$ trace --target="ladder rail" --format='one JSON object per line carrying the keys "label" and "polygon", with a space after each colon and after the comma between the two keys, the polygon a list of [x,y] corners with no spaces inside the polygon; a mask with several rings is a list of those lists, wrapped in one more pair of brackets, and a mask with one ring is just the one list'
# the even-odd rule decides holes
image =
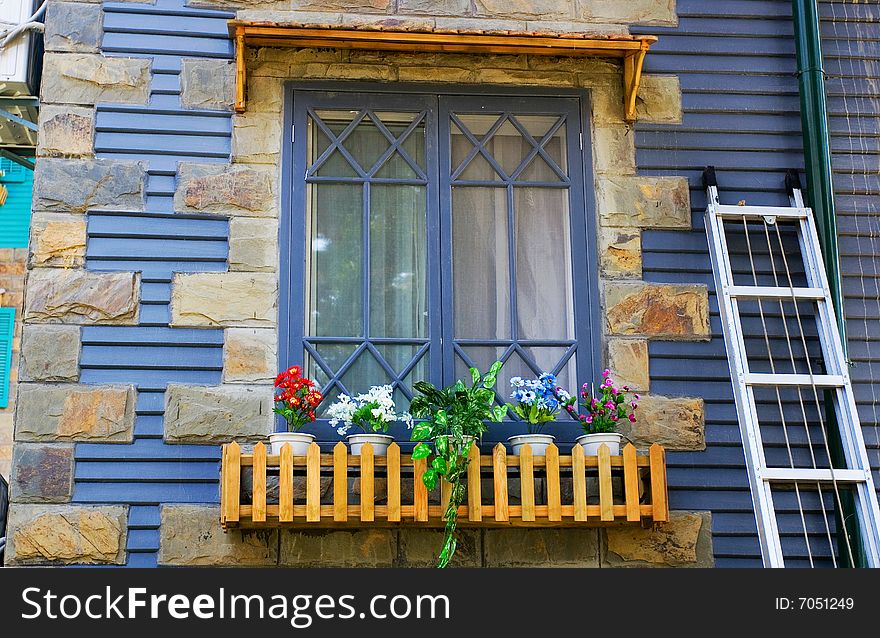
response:
{"label": "ladder rail", "polygon": [[[720,201],[712,167],[704,173],[708,201],[705,220],[719,309],[732,380],[735,375],[734,393],[753,501],[763,562],[766,567],[784,567],[785,563],[773,500],[772,485],[788,483],[814,485],[831,482],[837,495],[839,483],[853,488],[866,559],[870,567],[880,567],[880,509],[861,428],[841,336],[838,332],[816,226],[811,210],[805,207],[799,185],[789,186],[791,208],[760,206],[723,206]],[[810,468],[767,467],[754,393],[755,385],[778,388],[793,387],[831,388],[837,427],[841,436],[846,468]],[[750,373],[738,299],[772,300],[816,303],[815,319],[826,370],[817,375],[809,365],[808,374],[782,374]],[[724,224],[724,219],[763,220],[765,224],[774,224],[777,218],[796,222],[801,256],[807,280],[807,287],[795,288],[785,261],[789,287],[738,286],[734,283]],[[801,317],[796,304],[795,313],[804,339]],[[827,433],[823,430],[823,440],[827,452],[828,442]],[[816,394],[817,408],[821,402]]]}
{"label": "ladder rail", "polygon": [[[743,342],[734,340],[733,335],[741,332],[741,327],[729,328],[731,322],[739,323],[739,313],[732,305],[737,302],[724,293],[733,284],[726,239],[723,229],[723,219],[714,213],[718,202],[717,186],[708,186],[708,204],[705,221],[708,237],[720,317],[723,326],[728,326],[723,332],[732,374],[739,374],[740,382],[748,367]],[[750,460],[747,475],[753,499],[759,541],[764,567],[783,567],[783,556],[771,490],[768,483],[760,479],[752,467],[765,465],[764,449],[759,430],[750,428],[741,432],[745,458]],[[739,422],[743,423],[757,417],[757,410],[752,391],[747,391],[748,400],[744,401],[736,394],[735,406]]]}
{"label": "ladder rail", "polygon": [[[831,297],[830,287],[825,269],[819,261],[822,253],[816,223],[811,214],[800,222],[802,230],[800,235],[804,260],[813,279],[810,284],[823,289],[826,298],[818,304],[817,324],[824,353],[833,353],[832,357],[826,357],[826,373],[829,362],[835,367],[834,373],[844,377],[844,386],[835,391],[834,411],[847,468],[865,470],[865,482],[856,484],[855,497],[860,529],[866,558],[871,567],[880,567],[880,508],[865,444],[845,354]],[[803,207],[802,192],[798,189],[794,189],[791,196],[792,202],[795,206]],[[846,423],[854,427],[842,427]]]}

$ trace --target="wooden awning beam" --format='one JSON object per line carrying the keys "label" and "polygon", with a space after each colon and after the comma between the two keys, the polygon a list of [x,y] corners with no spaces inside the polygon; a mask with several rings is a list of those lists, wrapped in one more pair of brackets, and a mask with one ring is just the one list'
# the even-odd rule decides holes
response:
{"label": "wooden awning beam", "polygon": [[578,34],[497,34],[351,29],[279,24],[230,20],[229,25],[230,35],[235,39],[237,82],[235,110],[240,113],[246,110],[246,67],[245,50],[250,46],[305,48],[331,48],[388,51],[487,54],[520,54],[575,57],[602,57],[623,59],[624,112],[626,121],[636,120],[636,101],[644,59],[650,47],[658,38],[654,36],[628,36],[584,37]]}

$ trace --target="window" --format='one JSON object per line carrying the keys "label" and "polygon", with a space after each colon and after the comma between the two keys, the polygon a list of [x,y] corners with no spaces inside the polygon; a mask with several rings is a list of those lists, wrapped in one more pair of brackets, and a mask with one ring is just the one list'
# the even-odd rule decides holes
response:
{"label": "window", "polygon": [[[407,404],[413,382],[424,378],[443,385],[465,377],[471,364],[484,370],[498,357],[506,362],[499,381],[499,400],[507,398],[509,377],[553,370],[568,389],[591,377],[594,365],[593,313],[597,302],[591,212],[586,203],[584,162],[580,147],[583,106],[581,96],[541,97],[393,94],[296,90],[293,96],[292,120],[297,139],[290,150],[292,165],[284,250],[289,257],[283,285],[288,294],[282,354],[287,363],[299,363],[324,386],[330,403],[341,392],[358,393],[372,384],[394,384],[397,399]],[[503,439],[521,429],[513,421],[492,430],[492,440]],[[559,438],[574,438],[575,424]],[[329,439],[331,429],[316,430]]]}

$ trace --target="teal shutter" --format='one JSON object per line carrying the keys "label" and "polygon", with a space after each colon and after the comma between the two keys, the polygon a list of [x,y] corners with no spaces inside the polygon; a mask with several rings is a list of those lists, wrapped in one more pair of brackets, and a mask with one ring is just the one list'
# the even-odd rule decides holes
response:
{"label": "teal shutter", "polygon": [[0,170],[4,173],[0,180],[9,190],[5,204],[0,207],[0,248],[24,248],[28,246],[29,231],[31,216],[31,208],[33,185],[33,171],[8,160],[0,157]]}
{"label": "teal shutter", "polygon": [[9,398],[10,375],[12,360],[12,348],[15,319],[15,308],[4,307],[0,309],[0,408],[8,408]]}

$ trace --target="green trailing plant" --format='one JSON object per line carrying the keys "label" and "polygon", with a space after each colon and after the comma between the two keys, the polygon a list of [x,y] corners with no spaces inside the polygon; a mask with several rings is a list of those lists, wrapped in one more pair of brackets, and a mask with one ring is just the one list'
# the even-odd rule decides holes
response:
{"label": "green trailing plant", "polygon": [[[430,459],[430,463],[423,476],[423,481],[428,490],[434,490],[439,480],[445,480],[452,485],[450,500],[444,514],[445,526],[445,537],[438,561],[438,568],[445,568],[454,554],[457,545],[456,534],[458,507],[463,503],[466,492],[465,480],[469,459],[469,452],[472,441],[481,437],[487,430],[486,421],[500,422],[507,413],[508,406],[495,404],[495,386],[502,363],[497,360],[484,375],[476,368],[470,368],[472,380],[471,387],[460,380],[445,389],[439,389],[429,382],[417,382],[413,387],[420,393],[411,401],[410,412],[416,418],[421,420],[413,428],[411,439],[418,442],[413,451],[413,460]],[[433,449],[426,441],[434,438]]]}

